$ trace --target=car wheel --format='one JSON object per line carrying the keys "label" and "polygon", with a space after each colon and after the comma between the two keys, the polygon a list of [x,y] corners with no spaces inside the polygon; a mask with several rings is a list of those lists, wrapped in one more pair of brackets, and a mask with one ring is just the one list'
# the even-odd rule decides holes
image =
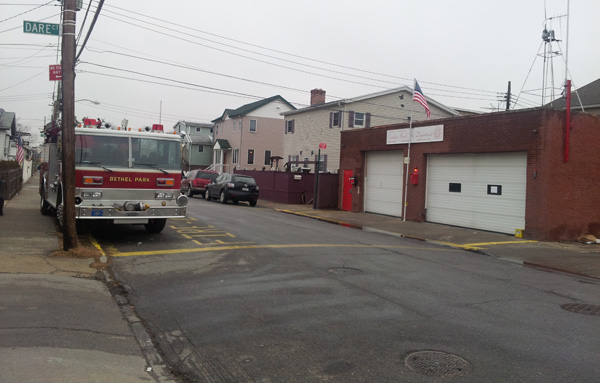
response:
{"label": "car wheel", "polygon": [[192,191],[191,186],[188,186],[187,191],[187,196],[190,198],[194,196],[192,195],[194,195]]}
{"label": "car wheel", "polygon": [[251,207],[255,207],[257,203],[257,200],[251,200],[250,202],[249,200],[249,204]]}
{"label": "car wheel", "polygon": [[221,191],[219,199],[222,204],[225,204],[227,201],[227,199],[225,191]]}
{"label": "car wheel", "polygon": [[203,198],[207,200],[211,199],[210,198],[208,191],[207,189],[203,194]]}

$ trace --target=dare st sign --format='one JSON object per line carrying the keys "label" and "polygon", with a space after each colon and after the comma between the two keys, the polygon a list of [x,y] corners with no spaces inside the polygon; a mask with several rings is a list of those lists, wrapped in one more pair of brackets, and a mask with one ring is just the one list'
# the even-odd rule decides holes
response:
{"label": "dare st sign", "polygon": [[23,28],[23,32],[26,33],[39,34],[60,36],[60,24],[47,23],[30,21],[24,21]]}

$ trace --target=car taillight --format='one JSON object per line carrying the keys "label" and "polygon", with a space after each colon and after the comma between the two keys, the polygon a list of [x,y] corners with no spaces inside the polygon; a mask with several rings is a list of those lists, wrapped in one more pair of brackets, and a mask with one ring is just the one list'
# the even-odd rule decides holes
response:
{"label": "car taillight", "polygon": [[235,186],[235,184],[233,183],[227,183],[227,187],[232,188],[236,187]]}

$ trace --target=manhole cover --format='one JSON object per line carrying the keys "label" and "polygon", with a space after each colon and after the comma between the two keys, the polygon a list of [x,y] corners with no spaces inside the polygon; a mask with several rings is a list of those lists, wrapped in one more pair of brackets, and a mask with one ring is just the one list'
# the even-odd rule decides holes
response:
{"label": "manhole cover", "polygon": [[564,304],[560,306],[563,309],[572,312],[581,314],[590,315],[600,316],[600,306],[587,304],[570,303]]}
{"label": "manhole cover", "polygon": [[469,372],[471,368],[470,363],[464,359],[452,354],[438,351],[420,351],[409,354],[405,359],[405,365],[410,369],[416,372],[424,375],[441,377],[461,375]]}
{"label": "manhole cover", "polygon": [[359,269],[352,268],[346,267],[333,267],[335,268],[331,268],[327,271],[329,272],[336,275],[345,275],[358,274],[363,273],[363,271]]}

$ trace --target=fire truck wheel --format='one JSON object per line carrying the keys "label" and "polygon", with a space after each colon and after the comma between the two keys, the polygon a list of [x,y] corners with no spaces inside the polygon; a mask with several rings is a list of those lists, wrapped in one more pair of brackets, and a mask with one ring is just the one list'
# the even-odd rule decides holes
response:
{"label": "fire truck wheel", "polygon": [[191,186],[188,186],[187,191],[187,195],[189,198],[193,197],[194,193],[192,191]]}
{"label": "fire truck wheel", "polygon": [[148,223],[149,224],[145,224],[145,228],[148,233],[159,233],[163,230],[166,225],[166,219],[150,219]]}
{"label": "fire truck wheel", "polygon": [[56,216],[58,224],[59,227],[62,232],[64,228],[63,209],[63,205],[60,201],[56,209]]}
{"label": "fire truck wheel", "polygon": [[51,213],[51,209],[49,204],[42,195],[41,198],[40,211],[42,215],[50,215]]}

